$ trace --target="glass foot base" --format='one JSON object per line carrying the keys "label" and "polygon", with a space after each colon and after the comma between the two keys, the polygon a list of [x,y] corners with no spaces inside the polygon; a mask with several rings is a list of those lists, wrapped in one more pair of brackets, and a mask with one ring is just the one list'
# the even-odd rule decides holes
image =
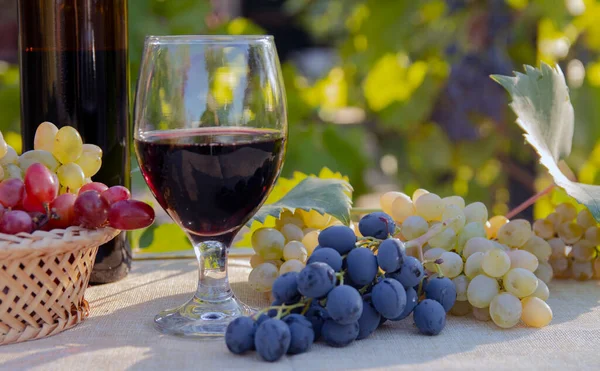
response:
{"label": "glass foot base", "polygon": [[154,318],[154,322],[157,329],[163,333],[173,335],[184,336],[207,337],[215,337],[224,336],[228,324],[234,319],[240,316],[246,316],[254,314],[256,311],[234,297],[218,302],[210,302],[204,301],[194,296],[189,302],[177,308],[166,310],[161,312]]}

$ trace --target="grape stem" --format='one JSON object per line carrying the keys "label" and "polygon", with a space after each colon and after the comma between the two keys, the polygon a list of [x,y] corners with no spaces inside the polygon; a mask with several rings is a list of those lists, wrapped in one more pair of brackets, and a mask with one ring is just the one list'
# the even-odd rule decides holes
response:
{"label": "grape stem", "polygon": [[358,290],[361,295],[365,293],[369,288],[371,284],[368,284],[364,286]]}
{"label": "grape stem", "polygon": [[441,269],[440,264],[444,263],[443,262],[443,260],[438,258],[434,261],[434,265],[436,269],[438,276],[439,277],[444,277],[444,275]]}
{"label": "grape stem", "polygon": [[438,234],[442,232],[449,227],[451,223],[458,219],[458,217],[453,217],[446,220],[441,223],[436,225],[428,230],[425,234],[415,239],[405,242],[405,248],[417,247],[419,252],[419,259],[422,263],[424,259],[422,247],[432,238]]}
{"label": "grape stem", "polygon": [[431,263],[435,264],[439,264],[443,263],[443,259],[439,258],[438,259],[432,260],[426,260],[422,261],[423,266],[425,264]]}
{"label": "grape stem", "polygon": [[303,313],[307,311],[310,306],[312,299],[307,299],[309,300],[299,302],[291,305],[287,305],[283,304],[279,306],[273,306],[267,307],[257,312],[253,316],[255,320],[261,315],[271,310],[275,309],[277,310],[277,314],[275,318],[279,319],[286,316],[290,314],[293,309],[299,308],[304,306]]}
{"label": "grape stem", "polygon": [[368,248],[375,252],[376,251],[378,250],[378,247],[382,240],[372,237],[363,237],[358,240],[355,245],[358,247]]}
{"label": "grape stem", "polygon": [[373,237],[362,237],[356,242],[356,246],[359,247],[366,244],[370,244],[374,242],[377,242],[382,241],[378,239]]}
{"label": "grape stem", "polygon": [[506,218],[510,220],[527,208],[532,205],[539,199],[544,196],[550,193],[556,186],[554,183],[549,186],[531,197],[513,209],[507,214],[506,213]]}
{"label": "grape stem", "polygon": [[444,275],[441,269],[440,264],[444,263],[443,262],[443,259],[439,258],[438,259],[432,260],[425,260],[421,263],[424,265],[430,263],[431,263],[435,266],[436,270],[436,274],[437,273],[439,277],[444,277]]}
{"label": "grape stem", "polygon": [[337,277],[339,281],[339,286],[344,285],[344,272],[346,271],[341,271],[343,272],[336,273],[336,277]]}
{"label": "grape stem", "polygon": [[417,291],[417,295],[420,296],[421,296],[423,289],[423,284],[424,278],[419,281],[419,286]]}
{"label": "grape stem", "polygon": [[273,307],[266,307],[261,310],[256,312],[253,316],[253,317],[255,320],[263,314],[268,312],[269,310],[275,308]]}
{"label": "grape stem", "polygon": [[302,309],[301,314],[301,315],[305,315],[308,310],[309,309],[313,299],[311,298],[309,298],[306,303],[306,306]]}

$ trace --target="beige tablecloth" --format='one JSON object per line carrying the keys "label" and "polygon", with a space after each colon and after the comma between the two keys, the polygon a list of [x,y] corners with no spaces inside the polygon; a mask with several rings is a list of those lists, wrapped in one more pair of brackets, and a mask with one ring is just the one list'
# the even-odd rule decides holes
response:
{"label": "beige tablecloth", "polygon": [[[189,369],[200,370],[249,369],[272,370],[393,369],[450,370],[526,369],[561,370],[569,369],[586,370],[600,370],[600,289],[597,282],[582,283],[557,281],[551,285],[551,296],[549,301],[555,316],[551,325],[543,329],[520,327],[502,331],[490,323],[481,323],[472,318],[449,317],[444,331],[437,338],[419,335],[410,320],[386,324],[368,339],[355,342],[348,347],[336,350],[318,342],[309,353],[286,357],[274,364],[260,361],[255,352],[240,357],[229,353],[222,340],[183,339],[159,334],[153,327],[152,318],[160,310],[183,302],[195,288],[197,271],[194,260],[159,260],[154,261],[136,261],[132,272],[127,279],[117,283],[89,288],[86,294],[91,306],[91,317],[75,328],[50,338],[0,347],[0,369],[75,370],[178,370]],[[247,258],[232,258],[230,271],[234,289],[243,300],[254,306],[267,303],[264,298],[253,293],[244,282],[249,271]]]}

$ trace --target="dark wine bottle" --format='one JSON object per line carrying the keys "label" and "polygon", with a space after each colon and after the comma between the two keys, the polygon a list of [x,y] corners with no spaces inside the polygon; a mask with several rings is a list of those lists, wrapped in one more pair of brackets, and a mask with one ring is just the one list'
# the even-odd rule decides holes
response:
{"label": "dark wine bottle", "polygon": [[[130,181],[129,87],[127,25],[128,9],[126,0],[18,0],[22,137],[24,150],[32,150],[35,131],[40,122],[50,121],[59,127],[69,125],[77,129],[85,142],[99,145],[104,151],[102,169],[92,178],[108,185],[124,185],[129,187]],[[106,283],[119,280],[128,274],[131,263],[131,251],[125,232],[99,248],[90,283]]]}

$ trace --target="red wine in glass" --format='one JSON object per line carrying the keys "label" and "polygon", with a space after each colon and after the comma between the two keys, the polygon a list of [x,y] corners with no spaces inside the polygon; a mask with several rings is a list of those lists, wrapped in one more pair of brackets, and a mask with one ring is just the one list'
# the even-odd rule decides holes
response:
{"label": "red wine in glass", "polygon": [[263,202],[274,183],[281,168],[285,145],[281,132],[262,129],[229,127],[223,128],[211,127],[194,129],[178,129],[165,131],[147,132],[142,139],[135,139],[135,148],[139,159],[142,173],[153,194],[160,204],[179,225],[191,234],[199,236],[214,236],[236,231],[252,216]]}

